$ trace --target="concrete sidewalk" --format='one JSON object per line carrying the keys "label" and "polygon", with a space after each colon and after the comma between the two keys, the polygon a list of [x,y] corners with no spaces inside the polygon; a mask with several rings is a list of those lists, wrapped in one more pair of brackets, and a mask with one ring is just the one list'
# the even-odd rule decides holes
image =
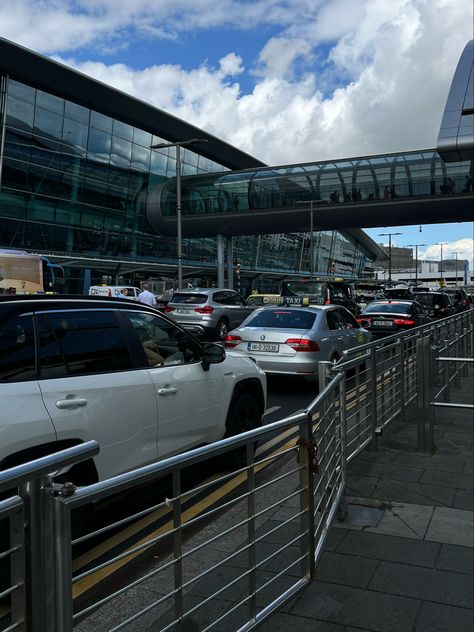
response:
{"label": "concrete sidewalk", "polygon": [[[383,436],[383,445],[375,452],[363,452],[349,468],[347,491],[349,506],[346,521],[336,523],[330,534],[313,582],[260,628],[264,632],[294,631],[303,632],[471,632],[473,628],[473,411],[444,408],[436,410],[434,454],[416,453],[416,412],[412,413],[403,424],[399,422],[390,436]],[[450,401],[473,404],[473,382],[472,377],[464,379],[460,389],[452,389]]]}

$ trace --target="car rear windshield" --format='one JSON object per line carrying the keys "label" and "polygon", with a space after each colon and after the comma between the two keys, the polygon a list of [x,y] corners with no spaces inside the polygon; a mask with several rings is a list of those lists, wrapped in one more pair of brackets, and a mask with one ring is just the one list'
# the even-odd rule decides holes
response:
{"label": "car rear windshield", "polygon": [[285,295],[290,296],[294,295],[297,296],[304,296],[308,295],[315,296],[323,296],[326,285],[323,283],[315,282],[293,281],[284,283],[283,291]]}
{"label": "car rear windshield", "polygon": [[436,294],[424,293],[416,295],[416,300],[421,304],[428,307],[432,307],[436,305],[443,304],[446,302],[444,297]]}
{"label": "car rear windshield", "polygon": [[403,303],[394,301],[389,303],[370,303],[364,311],[364,315],[366,313],[409,313],[411,303]]}
{"label": "car rear windshield", "polygon": [[245,325],[249,327],[262,327],[288,329],[301,329],[306,330],[311,328],[314,323],[317,315],[306,311],[274,309],[276,310],[266,310],[255,314]]}
{"label": "car rear windshield", "polygon": [[207,300],[207,296],[203,294],[193,293],[180,293],[174,294],[170,302],[174,303],[195,304],[204,304]]}

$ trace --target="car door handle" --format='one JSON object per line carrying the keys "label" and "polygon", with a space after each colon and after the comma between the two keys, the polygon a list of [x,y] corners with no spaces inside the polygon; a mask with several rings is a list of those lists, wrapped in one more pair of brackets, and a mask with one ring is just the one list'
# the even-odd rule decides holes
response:
{"label": "car door handle", "polygon": [[54,403],[58,409],[62,409],[75,408],[82,407],[87,405],[87,400],[80,398],[70,398],[62,400],[58,400]]}
{"label": "car door handle", "polygon": [[177,392],[177,388],[173,387],[162,387],[157,390],[158,395],[163,396],[167,396],[175,394]]}

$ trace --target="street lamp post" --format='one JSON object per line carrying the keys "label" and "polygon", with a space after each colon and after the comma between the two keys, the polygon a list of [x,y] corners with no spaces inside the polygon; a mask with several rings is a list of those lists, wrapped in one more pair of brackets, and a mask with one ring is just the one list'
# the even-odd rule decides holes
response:
{"label": "street lamp post", "polygon": [[415,249],[415,289],[418,285],[418,247],[423,247],[427,245],[425,244],[408,244],[407,247],[414,247]]}
{"label": "street lamp post", "polygon": [[310,266],[311,278],[315,277],[314,276],[314,238],[313,231],[314,227],[313,222],[313,208],[314,203],[320,203],[322,200],[316,200],[310,199],[312,200],[299,200],[294,203],[299,204],[309,204],[310,206],[310,257],[311,255]]}
{"label": "street lamp post", "polygon": [[459,255],[460,251],[454,251],[450,254],[455,256],[455,286],[458,287],[458,253]]}
{"label": "street lamp post", "polygon": [[384,233],[377,235],[380,236],[388,236],[389,238],[389,255],[388,282],[390,286],[391,284],[391,265],[392,255],[391,251],[392,247],[391,244],[391,240],[392,236],[400,235],[403,233],[397,232],[393,233]]}
{"label": "street lamp post", "polygon": [[182,291],[182,282],[183,278],[182,263],[183,255],[182,251],[183,247],[182,232],[182,219],[181,196],[181,147],[197,143],[209,142],[205,139],[197,138],[171,143],[159,143],[150,146],[150,149],[156,149],[176,147],[176,208],[177,230],[177,253],[178,275],[178,290]]}
{"label": "street lamp post", "polygon": [[439,269],[440,275],[440,279],[443,280],[443,245],[445,245],[450,242],[438,242],[438,243],[434,245],[440,245],[440,271]]}

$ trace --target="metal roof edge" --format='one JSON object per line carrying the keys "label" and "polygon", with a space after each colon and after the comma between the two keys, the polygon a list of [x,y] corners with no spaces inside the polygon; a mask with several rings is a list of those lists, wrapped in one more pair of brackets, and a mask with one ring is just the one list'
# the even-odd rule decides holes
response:
{"label": "metal roof edge", "polygon": [[366,232],[359,228],[348,228],[344,229],[340,229],[340,232],[344,233],[350,236],[355,239],[372,254],[379,260],[388,260],[388,255],[386,251],[369,236]]}

